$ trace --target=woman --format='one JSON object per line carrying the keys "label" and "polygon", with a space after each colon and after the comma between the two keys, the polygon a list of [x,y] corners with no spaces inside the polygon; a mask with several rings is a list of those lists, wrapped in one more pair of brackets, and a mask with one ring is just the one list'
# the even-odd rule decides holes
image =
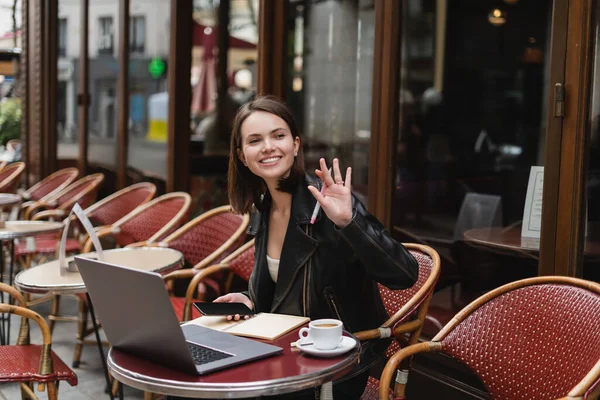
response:
{"label": "woman", "polygon": [[[343,180],[337,158],[333,160],[332,173],[328,169],[324,159],[320,159],[320,167],[315,172],[320,181],[305,174],[301,138],[296,124],[287,106],[275,97],[266,96],[257,98],[241,107],[234,121],[230,147],[229,180],[229,196],[233,211],[243,213],[256,209],[248,232],[256,235],[255,266],[250,280],[248,293],[233,293],[217,298],[215,302],[242,302],[255,311],[307,316],[312,319],[335,318],[343,321],[345,329],[352,332],[379,327],[388,317],[379,295],[377,281],[392,289],[410,288],[417,279],[418,266],[414,258],[403,246],[392,239],[384,228],[351,193],[351,168],[347,169]],[[366,384],[370,367],[384,353],[387,342],[363,343],[360,366],[348,376],[333,384],[334,397],[340,399],[359,398]],[[322,208],[313,224],[309,223],[317,200]],[[294,398],[315,398],[312,390],[291,395]]]}

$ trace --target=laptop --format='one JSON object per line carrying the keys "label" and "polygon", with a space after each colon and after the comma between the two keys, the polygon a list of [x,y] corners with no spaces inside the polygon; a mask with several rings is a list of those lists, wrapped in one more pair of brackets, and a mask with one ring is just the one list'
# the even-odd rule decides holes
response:
{"label": "laptop", "polygon": [[158,273],[142,271],[83,257],[75,257],[75,261],[85,284],[98,317],[102,321],[102,325],[109,343],[115,348],[155,362],[190,374],[201,375],[247,362],[282,353],[283,348],[191,324],[180,326],[170,301],[164,282]]}

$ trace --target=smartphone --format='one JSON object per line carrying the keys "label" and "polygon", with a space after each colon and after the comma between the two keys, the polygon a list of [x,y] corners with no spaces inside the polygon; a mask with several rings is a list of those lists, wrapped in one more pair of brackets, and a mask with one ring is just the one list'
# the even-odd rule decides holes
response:
{"label": "smartphone", "polygon": [[240,316],[253,315],[256,313],[243,303],[221,303],[199,302],[195,302],[194,307],[200,311],[204,315],[208,316],[221,315],[225,316],[230,315],[234,315],[239,314]]}

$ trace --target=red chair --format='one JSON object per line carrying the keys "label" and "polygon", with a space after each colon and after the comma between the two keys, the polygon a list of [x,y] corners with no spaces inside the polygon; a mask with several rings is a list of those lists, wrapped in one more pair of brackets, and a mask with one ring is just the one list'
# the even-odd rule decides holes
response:
{"label": "red chair", "polygon": [[6,166],[0,170],[0,193],[16,193],[17,188],[20,182],[20,179],[24,171],[25,167],[25,163],[21,162],[16,162]]}
{"label": "red chair", "polygon": [[45,198],[47,199],[60,192],[77,179],[79,172],[77,168],[65,168],[51,174],[26,190],[20,193],[21,197],[26,201],[21,206],[21,211],[27,208],[35,202]]}
{"label": "red chair", "polygon": [[[254,264],[254,238],[240,247],[216,264],[199,269],[194,268],[174,271],[164,276],[163,279],[167,284],[176,279],[187,279],[192,278],[187,288],[185,297],[171,297],[171,302],[175,310],[178,317],[181,317],[181,321],[187,321],[200,316],[197,310],[191,306],[194,301],[203,301],[195,297],[198,292],[198,286],[215,275],[219,275],[225,272],[229,272],[232,276],[237,275],[248,283]],[[227,284],[224,292],[228,292]]]}
{"label": "red chair", "polygon": [[53,209],[62,211],[62,215],[65,216],[70,212],[74,204],[77,203],[84,209],[88,207],[96,201],[98,191],[104,179],[104,174],[100,173],[96,173],[84,177],[78,180],[59,192],[51,196],[34,202],[27,207],[24,212],[24,219],[31,220],[36,213],[45,209]]}
{"label": "red chair", "polygon": [[[249,215],[240,215],[232,213],[229,204],[205,212],[177,230],[155,245],[176,249],[182,253],[187,264],[198,270],[214,264],[239,246],[245,241],[247,228],[249,223]],[[220,293],[220,286],[217,278],[203,281],[199,293],[203,299],[208,284],[216,293]],[[191,277],[193,273],[189,271]]]}
{"label": "red chair", "polygon": [[[515,281],[488,292],[465,307],[430,341],[412,345],[402,349],[390,358],[381,376],[379,391],[379,400],[390,398],[390,385],[398,365],[418,353],[433,352],[443,353],[463,363],[477,375],[493,399],[596,399],[600,394],[600,300],[600,284],[570,277],[544,276]],[[396,379],[394,397],[404,399],[405,382],[400,382]]]}
{"label": "red chair", "polygon": [[[399,350],[400,345],[409,345],[417,343],[427,315],[429,304],[441,272],[439,254],[432,248],[425,245],[409,243],[404,243],[404,245],[418,262],[419,270],[417,282],[410,288],[402,290],[392,290],[378,283],[383,304],[390,317],[379,328],[353,333],[360,341],[385,339],[390,337],[394,338],[386,351],[386,356],[390,357]],[[370,376],[367,385],[361,399],[376,399],[379,386],[379,380]],[[408,377],[409,367],[407,362],[402,368],[403,375]]]}
{"label": "red chair", "polygon": [[[19,334],[16,345],[0,346],[1,361],[0,376],[0,383],[19,382],[21,389],[22,398],[37,398],[34,392],[33,384],[38,382],[38,391],[43,392],[47,389],[48,399],[55,400],[57,399],[59,381],[65,380],[72,386],[77,385],[77,376],[51,349],[51,335],[45,320],[37,313],[25,307],[25,302],[20,292],[8,285],[0,283],[0,291],[7,293],[15,299],[20,306],[5,304],[0,304],[0,313],[16,314],[22,317]],[[29,334],[29,318],[37,323],[41,329],[43,345],[30,345]]]}

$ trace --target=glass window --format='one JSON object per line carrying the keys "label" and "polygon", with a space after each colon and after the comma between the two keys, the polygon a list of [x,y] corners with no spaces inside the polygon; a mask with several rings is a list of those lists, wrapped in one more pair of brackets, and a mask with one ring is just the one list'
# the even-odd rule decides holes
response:
{"label": "glass window", "polygon": [[79,88],[79,66],[80,44],[79,40],[80,22],[80,3],[68,0],[59,0],[58,7],[59,18],[58,33],[58,52],[56,114],[57,134],[57,156],[59,160],[64,159],[75,160],[79,157],[78,136],[79,129],[78,120],[77,96]]}
{"label": "glass window", "polygon": [[113,17],[102,16],[98,18],[98,35],[97,48],[99,54],[113,54],[114,48]]}
{"label": "glass window", "polygon": [[130,53],[144,53],[146,36],[145,33],[145,21],[146,21],[144,16],[133,16],[130,20]]}
{"label": "glass window", "polygon": [[[444,315],[449,316],[480,294],[508,282],[537,274],[539,239],[525,240],[521,239],[521,225],[530,170],[532,166],[544,166],[547,92],[548,88],[551,15],[552,2],[507,2],[484,6],[474,2],[423,0],[409,0],[403,3],[401,52],[400,123],[392,216],[395,235],[398,239],[408,241],[420,240],[431,244],[442,255],[442,275],[430,307],[430,316],[438,319],[439,325],[426,327],[423,333],[431,335],[446,322]],[[506,249],[501,240],[513,240],[521,249]]]}
{"label": "glass window", "polygon": [[[170,3],[165,1],[130,0],[130,51],[136,55],[129,60],[129,125],[128,168],[141,175],[166,180],[168,103],[167,80],[170,28]],[[153,34],[146,36],[146,25],[151,26]]]}
{"label": "glass window", "polygon": [[304,135],[306,169],[311,172],[318,167],[319,158],[324,157],[330,162],[335,157],[339,157],[342,168],[353,167],[353,190],[367,204],[369,151],[370,138],[374,37],[374,4],[373,0],[313,1],[290,1],[289,48],[287,58],[287,69],[293,75],[287,82],[286,98]]}
{"label": "glass window", "polygon": [[59,18],[58,27],[58,57],[65,57],[67,49],[67,18]]}

